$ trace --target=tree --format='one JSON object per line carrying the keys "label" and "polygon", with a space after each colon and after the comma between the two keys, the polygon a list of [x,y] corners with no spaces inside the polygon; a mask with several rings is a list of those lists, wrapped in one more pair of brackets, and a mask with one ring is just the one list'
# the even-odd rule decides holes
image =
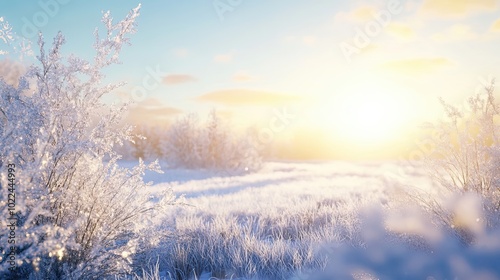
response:
{"label": "tree", "polygon": [[180,118],[171,125],[161,142],[162,152],[166,159],[174,166],[180,167],[195,168],[199,167],[201,147],[200,148],[199,141],[200,135],[198,120],[198,116],[194,114],[190,114],[181,118]]}
{"label": "tree", "polygon": [[245,171],[258,169],[261,163],[261,159],[254,141],[255,139],[249,135],[241,135],[235,131],[232,127],[224,123],[213,109],[209,114],[206,122],[201,124],[198,120],[198,116],[194,114],[187,115],[183,118],[177,120],[168,130],[161,146],[164,148],[164,154],[169,162],[175,166],[179,167],[194,168],[202,168],[214,170],[237,171]]}
{"label": "tree", "polygon": [[215,110],[213,110],[209,113],[205,128],[202,132],[202,137],[204,137],[201,142],[203,154],[204,161],[206,166],[213,169],[221,168],[227,165],[227,160],[229,160],[230,152],[230,142],[229,138],[230,136],[227,130],[222,127],[222,123],[220,119],[217,115]]}

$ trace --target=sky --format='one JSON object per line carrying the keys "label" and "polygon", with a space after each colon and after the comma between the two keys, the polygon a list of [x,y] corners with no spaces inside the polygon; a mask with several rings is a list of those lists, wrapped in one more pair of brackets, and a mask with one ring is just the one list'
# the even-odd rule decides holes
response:
{"label": "sky", "polygon": [[[137,32],[121,55],[122,64],[112,67],[106,72],[110,81],[126,81],[127,85],[106,98],[106,102],[118,103],[131,100],[136,102],[128,116],[128,120],[138,124],[155,125],[168,123],[184,114],[194,112],[204,115],[212,109],[238,127],[256,125],[263,140],[275,142],[282,157],[304,159],[331,158],[375,158],[404,156],[415,147],[415,138],[422,122],[438,120],[443,116],[438,97],[459,105],[492,77],[500,77],[500,0],[405,0],[365,1],[231,0],[180,1],[164,0],[142,2]],[[110,10],[115,19],[121,19],[140,2],[126,0],[88,1],[64,0],[15,1],[0,0],[0,17],[9,22],[17,36],[36,41],[36,30],[41,30],[46,38],[52,38],[61,30],[68,41],[63,51],[87,58],[92,58],[93,30],[100,25],[101,12]],[[9,54],[2,54],[0,60],[9,67]]]}

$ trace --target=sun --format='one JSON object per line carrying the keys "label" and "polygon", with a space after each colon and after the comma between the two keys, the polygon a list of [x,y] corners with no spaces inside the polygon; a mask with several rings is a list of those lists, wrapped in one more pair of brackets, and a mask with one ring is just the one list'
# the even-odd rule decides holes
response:
{"label": "sun", "polygon": [[405,90],[393,86],[369,84],[352,86],[337,95],[322,102],[318,109],[318,121],[323,128],[329,130],[336,138],[351,142],[366,144],[375,144],[387,142],[399,136],[402,132],[407,124],[416,114],[416,104],[412,104],[412,101]]}
{"label": "sun", "polygon": [[391,96],[382,92],[358,94],[347,97],[343,100],[341,109],[339,107],[339,112],[343,117],[336,118],[340,132],[344,134],[348,138],[360,141],[377,142],[383,140],[392,136],[401,124],[401,119],[404,114],[396,100]]}

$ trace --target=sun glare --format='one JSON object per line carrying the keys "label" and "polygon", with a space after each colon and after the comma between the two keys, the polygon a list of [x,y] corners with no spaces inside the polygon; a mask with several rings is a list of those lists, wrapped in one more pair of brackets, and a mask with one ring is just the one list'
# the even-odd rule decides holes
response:
{"label": "sun glare", "polygon": [[408,93],[393,86],[384,86],[371,84],[364,86],[354,86],[347,88],[339,95],[322,104],[318,114],[321,115],[319,123],[322,127],[331,131],[336,137],[350,142],[370,144],[377,144],[386,142],[400,136],[405,125],[415,114],[415,109],[412,109],[411,103]]}
{"label": "sun glare", "polygon": [[366,96],[360,95],[350,97],[346,99],[343,107],[340,111],[345,117],[341,119],[340,125],[346,136],[357,140],[376,141],[384,140],[393,134],[400,124],[401,118],[404,113],[398,107],[397,102],[387,95],[379,93],[369,94]]}

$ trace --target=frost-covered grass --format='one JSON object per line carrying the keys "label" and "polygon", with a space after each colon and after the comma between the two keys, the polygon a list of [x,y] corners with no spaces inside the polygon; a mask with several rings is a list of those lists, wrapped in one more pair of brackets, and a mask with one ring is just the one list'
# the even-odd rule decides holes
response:
{"label": "frost-covered grass", "polygon": [[[267,163],[259,173],[231,176],[190,170],[167,170],[163,177],[150,177],[156,183],[152,188],[158,193],[171,186],[178,196],[184,195],[184,205],[179,205],[157,224],[157,235],[149,241],[151,246],[136,256],[136,267],[152,267],[158,257],[156,279],[200,279],[212,277],[216,279],[332,279],[344,279],[355,272],[367,275],[395,277],[428,277],[474,275],[474,259],[488,260],[500,254],[499,250],[483,251],[470,244],[464,244],[454,230],[445,228],[438,221],[417,208],[408,197],[407,189],[416,186],[430,190],[433,185],[417,167],[386,162],[357,163],[334,162],[330,163]],[[477,233],[479,244],[500,241],[478,221],[474,220],[479,226]],[[475,213],[474,219],[480,219],[480,213],[474,210],[475,203],[461,203],[467,213]],[[462,229],[470,229],[466,218]],[[456,253],[464,252],[463,259],[457,258]],[[434,253],[433,248],[437,248],[440,253]],[[493,276],[500,277],[498,270]],[[401,265],[407,268],[394,268]]]}

